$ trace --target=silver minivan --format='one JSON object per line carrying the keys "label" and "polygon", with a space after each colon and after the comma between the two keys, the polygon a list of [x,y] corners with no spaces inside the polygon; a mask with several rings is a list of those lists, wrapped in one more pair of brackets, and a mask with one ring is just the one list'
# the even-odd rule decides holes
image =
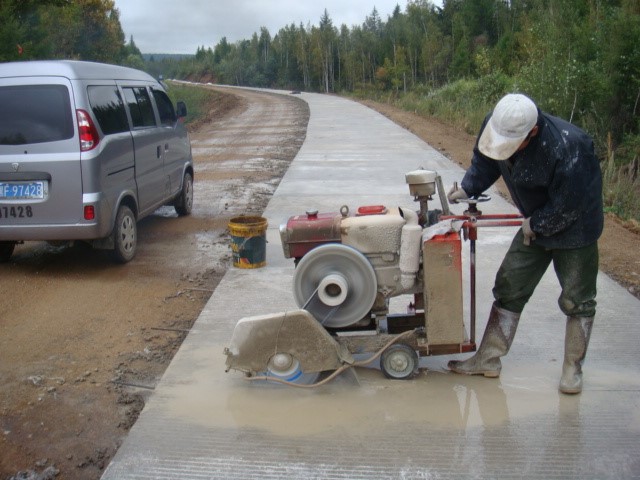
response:
{"label": "silver minivan", "polygon": [[173,205],[179,215],[190,215],[193,201],[193,164],[189,137],[181,119],[186,115],[186,104],[178,102],[175,109],[162,84],[146,73],[125,67],[78,61],[32,61],[0,64],[0,262],[7,262],[16,244],[28,240],[66,241],[85,240],[97,248],[110,249],[116,261],[124,263],[134,258],[137,241],[137,221],[164,205]]}

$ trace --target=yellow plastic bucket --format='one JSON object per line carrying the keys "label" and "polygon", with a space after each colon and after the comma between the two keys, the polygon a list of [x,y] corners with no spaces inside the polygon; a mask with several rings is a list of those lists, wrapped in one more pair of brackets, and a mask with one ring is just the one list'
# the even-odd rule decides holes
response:
{"label": "yellow plastic bucket", "polygon": [[266,265],[266,232],[268,223],[266,219],[262,217],[250,216],[233,217],[229,222],[228,227],[232,241],[231,247],[233,256],[233,265],[238,268],[249,269],[259,268]]}

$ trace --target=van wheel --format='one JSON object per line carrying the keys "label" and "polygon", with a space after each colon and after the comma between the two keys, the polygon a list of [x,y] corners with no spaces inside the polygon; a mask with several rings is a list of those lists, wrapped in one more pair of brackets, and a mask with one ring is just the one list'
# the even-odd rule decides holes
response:
{"label": "van wheel", "polygon": [[2,241],[0,244],[0,263],[4,263],[8,262],[10,258],[13,253],[16,243],[12,241]]}
{"label": "van wheel", "polygon": [[129,207],[125,205],[121,205],[118,211],[113,233],[114,248],[112,255],[115,261],[119,263],[126,263],[133,259],[136,253],[137,237],[137,232],[136,219],[133,213]]}
{"label": "van wheel", "polygon": [[191,173],[185,173],[183,181],[182,190],[178,196],[174,205],[176,212],[181,216],[185,216],[191,214],[192,209],[193,205],[193,179]]}

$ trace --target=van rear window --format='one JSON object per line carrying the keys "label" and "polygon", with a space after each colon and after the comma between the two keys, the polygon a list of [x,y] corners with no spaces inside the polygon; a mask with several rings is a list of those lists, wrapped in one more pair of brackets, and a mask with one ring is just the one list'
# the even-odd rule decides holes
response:
{"label": "van rear window", "polygon": [[20,145],[59,141],[69,139],[74,136],[74,129],[73,118],[67,86],[59,85],[23,85],[19,86],[6,86],[0,87],[0,145]]}
{"label": "van rear window", "polygon": [[94,114],[98,122],[103,133],[107,135],[128,131],[129,127],[124,105],[116,86],[88,86],[88,92],[89,100]]}

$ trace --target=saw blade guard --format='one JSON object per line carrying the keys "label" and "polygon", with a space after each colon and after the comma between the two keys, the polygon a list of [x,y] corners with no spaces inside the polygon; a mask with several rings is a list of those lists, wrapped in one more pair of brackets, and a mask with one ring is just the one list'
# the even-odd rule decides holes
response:
{"label": "saw blade guard", "polygon": [[232,369],[241,371],[251,376],[262,374],[275,376],[289,381],[296,380],[300,374],[307,374],[338,369],[344,362],[351,363],[353,359],[347,350],[340,346],[309,312],[301,309],[287,312],[243,318],[236,325],[229,345],[225,350],[227,370]]}
{"label": "saw blade guard", "polygon": [[354,248],[339,244],[326,244],[313,249],[301,259],[295,271],[293,280],[294,296],[298,306],[308,311],[325,327],[334,328],[346,327],[354,324],[363,319],[370,311],[375,301],[377,293],[377,283],[375,271],[367,258]]}

